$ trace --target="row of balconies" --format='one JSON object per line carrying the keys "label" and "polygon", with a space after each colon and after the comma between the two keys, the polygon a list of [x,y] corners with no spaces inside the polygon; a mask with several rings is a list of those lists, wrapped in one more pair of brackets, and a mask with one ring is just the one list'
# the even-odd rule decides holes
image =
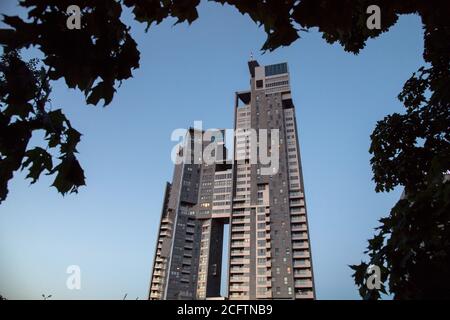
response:
{"label": "row of balconies", "polygon": [[304,216],[296,216],[291,218],[291,223],[299,223],[306,222],[306,217]]}
{"label": "row of balconies", "polygon": [[171,235],[171,230],[167,229],[165,230],[161,230],[159,234],[160,237],[170,237]]}
{"label": "row of balconies", "polygon": [[232,215],[234,217],[232,218],[239,217],[248,217],[250,216],[250,212],[248,212],[244,210],[240,211],[234,211]]}
{"label": "row of balconies", "polygon": [[249,277],[241,276],[231,276],[230,278],[230,282],[236,282],[240,283],[244,282],[244,283],[246,282],[248,286]]}
{"label": "row of balconies", "polygon": [[250,223],[250,219],[249,218],[245,218],[241,217],[243,218],[234,218],[232,221],[232,223],[233,225],[240,224]]}
{"label": "row of balconies", "polygon": [[193,221],[187,221],[186,226],[189,227],[193,227],[194,229],[195,225],[195,222]]}
{"label": "row of balconies", "polygon": [[151,291],[150,298],[153,299],[161,299],[162,297],[161,293],[158,291]]}
{"label": "row of balconies", "polygon": [[162,223],[160,229],[162,230],[166,230],[171,231],[172,229],[172,225],[167,223],[163,224]]}
{"label": "row of balconies", "polygon": [[249,290],[249,286],[247,285],[232,285],[229,287],[229,291],[232,292],[248,292]]}
{"label": "row of balconies", "polygon": [[238,232],[240,233],[233,233],[231,237],[233,238],[231,239],[250,239],[250,233]]}
{"label": "row of balconies", "polygon": [[293,241],[292,246],[293,249],[305,249],[309,248],[309,244],[308,241]]}
{"label": "row of balconies", "polygon": [[230,293],[229,297],[230,299],[241,300],[245,300],[249,299],[249,298],[248,294],[244,293],[239,293],[235,292],[237,293]]}
{"label": "row of balconies", "polygon": [[251,254],[249,250],[238,250],[234,249],[236,250],[231,250],[231,256],[243,256]]}
{"label": "row of balconies", "polygon": [[304,199],[298,199],[294,200],[290,200],[289,203],[291,207],[303,207],[305,206],[305,202]]}
{"label": "row of balconies", "polygon": [[312,288],[313,286],[313,284],[311,280],[309,279],[302,279],[298,280],[295,280],[294,283],[294,287],[297,288]]}
{"label": "row of balconies", "polygon": [[309,258],[310,256],[310,254],[308,250],[294,250],[293,254],[293,258]]}
{"label": "row of balconies", "polygon": [[303,192],[299,191],[294,191],[296,192],[290,192],[289,195],[290,198],[304,198],[304,196]]}
{"label": "row of balconies", "polygon": [[230,269],[230,273],[246,273],[250,272],[250,268],[246,267],[231,267]]}
{"label": "row of balconies", "polygon": [[233,240],[231,242],[231,248],[246,247],[250,247],[250,242],[241,241],[237,241]]}
{"label": "row of balconies", "polygon": [[291,216],[295,216],[304,215],[306,214],[306,211],[304,207],[294,207],[290,209],[290,212]]}
{"label": "row of balconies", "polygon": [[158,284],[152,284],[151,289],[153,291],[158,291],[162,290],[162,285]]}
{"label": "row of balconies", "polygon": [[165,272],[164,272],[159,269],[160,270],[155,270],[153,273],[154,277],[155,276],[163,277],[165,274]]}
{"label": "row of balconies", "polygon": [[243,226],[233,226],[231,231],[234,232],[246,231],[250,231],[250,225],[245,225]]}
{"label": "row of balconies", "polygon": [[250,263],[250,259],[236,258],[231,258],[230,260],[230,264],[240,264],[238,265],[248,264]]}
{"label": "row of balconies", "polygon": [[169,220],[166,216],[165,218],[163,218],[161,222],[164,223],[170,223],[173,221]]}
{"label": "row of balconies", "polygon": [[152,280],[152,283],[157,284],[161,284],[162,282],[162,278],[159,277],[155,275]]}
{"label": "row of balconies", "polygon": [[156,263],[155,265],[155,269],[164,269],[165,265],[162,263]]}
{"label": "row of balconies", "polygon": [[306,240],[308,239],[308,235],[307,232],[293,232],[291,235],[292,240]]}
{"label": "row of balconies", "polygon": [[306,223],[295,223],[291,225],[291,229],[293,232],[296,231],[307,231],[307,227]]}
{"label": "row of balconies", "polygon": [[308,278],[312,277],[312,273],[310,269],[296,269],[294,272],[294,278]]}

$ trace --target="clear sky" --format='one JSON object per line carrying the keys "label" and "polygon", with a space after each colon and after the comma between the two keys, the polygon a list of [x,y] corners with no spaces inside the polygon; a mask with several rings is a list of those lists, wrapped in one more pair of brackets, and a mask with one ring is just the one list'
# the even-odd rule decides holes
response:
{"label": "clear sky", "polygon": [[[169,139],[173,129],[191,127],[195,120],[202,120],[205,128],[219,127],[232,128],[234,91],[248,89],[249,81],[247,62],[252,51],[261,64],[271,64],[285,61],[289,63],[293,98],[296,107],[305,184],[317,295],[319,299],[359,299],[348,265],[360,262],[368,239],[381,216],[385,216],[400,196],[400,190],[387,194],[375,194],[369,162],[369,137],[377,121],[394,112],[402,112],[402,107],[396,98],[404,83],[422,63],[423,35],[418,16],[403,16],[390,32],[368,42],[366,48],[357,56],[344,52],[340,45],[328,45],[317,32],[303,33],[302,38],[289,47],[261,55],[259,50],[265,39],[265,33],[246,16],[242,16],[233,8],[203,1],[199,11],[200,17],[191,27],[186,24],[174,26],[171,20],[144,32],[145,26],[132,22],[132,31],[141,52],[141,66],[130,80],[124,82],[108,108],[86,106],[81,93],[67,88],[62,82],[53,83],[52,108],[62,107],[75,128],[84,133],[79,148],[79,157],[87,178],[87,186],[80,189],[80,193],[62,197],[50,186],[52,179],[45,176],[32,186],[24,179],[25,173],[18,173],[10,184],[10,193],[6,201],[0,205],[0,294],[12,299],[40,299],[44,293],[60,299],[121,299],[127,292],[129,299],[146,298],[148,289],[165,181],[171,179],[173,167],[169,154],[175,143]],[[81,269],[81,290],[67,290],[66,285],[66,268],[70,265],[79,265]],[[15,1],[9,0],[0,5],[1,13],[13,14],[17,12]],[[42,136],[36,135],[36,143]]]}

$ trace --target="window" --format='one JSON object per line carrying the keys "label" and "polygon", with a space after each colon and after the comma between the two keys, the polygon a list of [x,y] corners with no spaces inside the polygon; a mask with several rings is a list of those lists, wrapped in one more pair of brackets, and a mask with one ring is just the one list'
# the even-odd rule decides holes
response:
{"label": "window", "polygon": [[263,86],[263,80],[257,80],[256,83],[256,88],[262,88]]}

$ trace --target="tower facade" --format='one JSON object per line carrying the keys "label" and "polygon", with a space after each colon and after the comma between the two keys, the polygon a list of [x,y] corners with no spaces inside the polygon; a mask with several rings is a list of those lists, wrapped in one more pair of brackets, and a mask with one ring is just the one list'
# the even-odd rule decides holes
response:
{"label": "tower facade", "polygon": [[[228,299],[315,299],[315,294],[306,205],[294,105],[292,100],[288,67],[286,63],[264,66],[253,60],[248,63],[250,75],[250,89],[235,93],[234,120],[234,148],[232,160],[226,162],[219,156],[214,163],[187,164],[183,163],[176,165],[172,184],[167,184],[149,294],[149,299],[205,299],[219,296],[221,284],[227,282]],[[229,224],[229,257],[223,257],[224,227]],[[214,149],[216,154],[223,156],[226,152],[219,134]],[[197,143],[202,146],[212,140],[208,139],[189,139],[191,148]],[[228,275],[221,275],[222,263],[226,258]]]}

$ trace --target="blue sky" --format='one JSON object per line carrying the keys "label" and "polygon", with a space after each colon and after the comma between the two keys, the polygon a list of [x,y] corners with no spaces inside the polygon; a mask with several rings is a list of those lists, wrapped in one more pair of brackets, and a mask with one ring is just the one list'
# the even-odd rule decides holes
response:
{"label": "blue sky", "polygon": [[[259,50],[265,39],[264,31],[232,8],[205,2],[200,7],[200,18],[192,25],[173,25],[171,20],[144,32],[145,26],[135,23],[125,14],[141,52],[141,67],[133,73],[134,77],[121,85],[111,105],[105,108],[86,106],[81,93],[67,88],[62,82],[53,83],[52,108],[62,107],[72,123],[83,135],[79,148],[79,156],[87,178],[87,185],[77,194],[63,197],[49,186],[53,179],[44,177],[31,187],[24,173],[17,173],[10,185],[10,193],[6,201],[0,205],[0,294],[12,299],[40,299],[43,292],[59,299],[120,299],[128,292],[128,299],[146,299],[165,182],[171,179],[173,168],[169,155],[174,144],[170,139],[173,129],[190,127],[195,120],[202,120],[204,128],[219,127],[232,128],[234,92],[248,88],[249,77],[246,63],[252,51],[262,65],[285,61],[289,63],[294,101],[296,107],[308,210],[317,296],[321,299],[359,299],[348,265],[358,263],[380,217],[387,214],[400,195],[400,190],[386,194],[375,194],[369,162],[369,137],[377,121],[394,112],[402,112],[402,107],[396,98],[404,83],[422,63],[423,35],[418,16],[403,16],[390,32],[368,42],[366,48],[357,56],[344,52],[340,46],[326,44],[317,32],[303,33],[302,38],[289,47],[261,55]],[[81,290],[67,290],[66,285],[68,265],[79,265],[81,269]],[[17,13],[14,0],[0,4],[1,12],[9,14]],[[42,136],[36,135],[36,144]]]}

